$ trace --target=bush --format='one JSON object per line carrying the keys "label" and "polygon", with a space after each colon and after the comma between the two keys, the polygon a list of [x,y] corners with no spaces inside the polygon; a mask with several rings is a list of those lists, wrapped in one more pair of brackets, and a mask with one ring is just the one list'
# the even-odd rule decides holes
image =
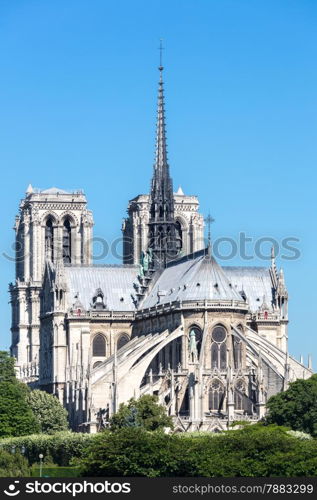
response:
{"label": "bush", "polygon": [[317,475],[317,440],[301,440],[288,434],[288,430],[282,427],[257,424],[248,426],[241,430],[232,430],[219,434],[187,436],[186,440],[178,434],[168,435],[160,431],[150,433],[139,427],[124,428],[116,432],[105,431],[97,435],[95,440],[85,449],[81,463],[83,476],[130,476],[165,477],[169,476],[198,477],[274,477],[313,476]]}
{"label": "bush", "polygon": [[20,453],[16,453],[12,454],[4,450],[0,450],[0,477],[30,477],[29,465],[27,461]]}
{"label": "bush", "polygon": [[81,457],[86,446],[96,438],[96,434],[73,433],[69,431],[57,433],[53,435],[41,434],[32,435],[15,438],[9,438],[0,440],[0,450],[10,451],[13,445],[17,451],[24,446],[25,450],[25,455],[31,465],[39,462],[39,455],[41,452],[44,456],[44,463],[54,463],[61,466],[66,466],[70,465],[71,460]]}
{"label": "bush", "polygon": [[97,439],[92,443],[84,453],[84,457],[81,463],[83,476],[145,476],[149,477],[166,476],[176,476],[179,468],[179,458],[184,454],[184,440],[179,439],[175,434],[171,436],[159,431],[157,432],[150,432],[138,427],[131,427],[112,432],[107,430],[97,435]]}

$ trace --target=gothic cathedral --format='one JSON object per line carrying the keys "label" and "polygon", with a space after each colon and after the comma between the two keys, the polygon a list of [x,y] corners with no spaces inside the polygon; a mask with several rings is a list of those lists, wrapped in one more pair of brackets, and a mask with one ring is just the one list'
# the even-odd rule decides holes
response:
{"label": "gothic cathedral", "polygon": [[12,313],[12,354],[15,358],[18,376],[33,388],[40,388],[56,395],[68,411],[71,428],[84,432],[95,432],[103,428],[121,403],[144,394],[156,394],[174,420],[176,431],[204,430],[216,431],[225,430],[235,420],[256,421],[264,416],[267,398],[287,388],[289,382],[299,378],[308,378],[312,373],[311,366],[306,367],[288,354],[288,295],[282,270],[278,271],[273,253],[270,267],[221,267],[213,257],[210,240],[206,248],[204,237],[204,221],[197,197],[184,194],[181,188],[174,192],[167,159],[163,71],[160,64],[157,117],[156,154],[150,192],[130,200],[123,226],[123,265],[94,265],[92,259],[93,217],[82,191],[68,192],[55,188],[40,191],[29,186],[15,222],[16,242],[16,279],[10,286]]}

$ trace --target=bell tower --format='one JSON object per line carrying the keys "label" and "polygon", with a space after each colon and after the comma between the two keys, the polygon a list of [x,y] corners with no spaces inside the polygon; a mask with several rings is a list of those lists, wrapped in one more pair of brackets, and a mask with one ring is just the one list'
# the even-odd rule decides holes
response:
{"label": "bell tower", "polygon": [[56,188],[44,190],[35,189],[29,184],[25,197],[20,204],[19,214],[15,220],[16,248],[16,277],[15,282],[10,284],[10,288],[12,311],[12,337],[11,354],[17,358],[17,366],[24,369],[31,364],[37,364],[39,359],[39,333],[40,297],[45,261],[49,260],[55,265],[60,258],[67,265],[81,264],[88,265],[92,263],[92,256],[91,252],[93,219],[92,214],[87,208],[87,201],[83,191],[69,192]]}

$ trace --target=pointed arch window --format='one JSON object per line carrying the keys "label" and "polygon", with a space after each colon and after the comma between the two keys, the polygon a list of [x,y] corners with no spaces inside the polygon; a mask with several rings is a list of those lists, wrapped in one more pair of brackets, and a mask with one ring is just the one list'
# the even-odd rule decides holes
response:
{"label": "pointed arch window", "polygon": [[239,380],[236,384],[235,388],[234,397],[235,410],[244,410],[245,408],[245,385],[243,381]]}
{"label": "pointed arch window", "polygon": [[119,338],[117,342],[117,350],[118,350],[128,343],[129,341],[130,340],[128,335],[126,334],[122,334]]}
{"label": "pointed arch window", "polygon": [[227,366],[227,347],[226,342],[227,334],[226,330],[223,326],[219,325],[213,329],[212,334],[211,357],[211,367],[216,368],[221,370],[225,370]]}
{"label": "pointed arch window", "polygon": [[45,254],[46,258],[52,261],[53,261],[54,257],[54,238],[53,221],[51,217],[49,217],[46,222],[45,229]]}
{"label": "pointed arch window", "polygon": [[177,338],[176,341],[176,364],[178,368],[178,365],[182,363],[182,338]]}
{"label": "pointed arch window", "polygon": [[102,357],[106,356],[106,341],[104,335],[100,334],[99,334],[95,336],[93,342],[93,356],[96,357]]}
{"label": "pointed arch window", "polygon": [[64,222],[63,227],[63,261],[66,265],[71,263],[71,226],[70,222],[67,218]]}
{"label": "pointed arch window", "polygon": [[176,247],[179,253],[181,251],[183,247],[183,243],[182,228],[181,223],[178,221],[177,220],[175,224],[176,242]]}
{"label": "pointed arch window", "polygon": [[237,369],[238,369],[242,367],[242,343],[240,339],[239,339],[235,336],[233,336],[233,348],[234,368]]}
{"label": "pointed arch window", "polygon": [[211,385],[209,391],[209,410],[212,411],[218,411],[218,412],[222,410],[225,393],[223,384],[218,380],[214,380]]}

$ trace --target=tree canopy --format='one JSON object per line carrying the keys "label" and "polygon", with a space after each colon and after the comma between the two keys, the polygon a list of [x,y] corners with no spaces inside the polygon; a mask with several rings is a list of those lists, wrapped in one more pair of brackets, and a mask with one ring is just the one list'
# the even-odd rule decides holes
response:
{"label": "tree canopy", "polygon": [[16,379],[14,368],[14,359],[10,357],[7,352],[1,350],[0,355],[0,437],[19,436],[35,433],[39,431],[39,425],[27,401],[27,397],[29,390],[27,386]]}
{"label": "tree canopy", "polygon": [[27,401],[39,424],[40,432],[45,433],[52,434],[56,432],[66,430],[68,429],[67,412],[60,403],[57,397],[44,391],[38,390],[37,389],[29,392],[27,396]]}
{"label": "tree canopy", "polygon": [[317,373],[306,380],[299,379],[292,383],[286,391],[275,395],[270,398],[267,404],[268,411],[267,422],[287,426],[294,430],[302,431],[311,435],[317,438]]}
{"label": "tree canopy", "polygon": [[158,404],[158,397],[154,395],[144,395],[137,400],[133,398],[130,399],[127,404],[123,403],[120,406],[118,412],[113,415],[110,420],[110,429],[114,431],[126,427],[141,427],[149,431],[153,431],[167,427],[173,428],[173,423],[171,417],[168,416],[164,407]]}

